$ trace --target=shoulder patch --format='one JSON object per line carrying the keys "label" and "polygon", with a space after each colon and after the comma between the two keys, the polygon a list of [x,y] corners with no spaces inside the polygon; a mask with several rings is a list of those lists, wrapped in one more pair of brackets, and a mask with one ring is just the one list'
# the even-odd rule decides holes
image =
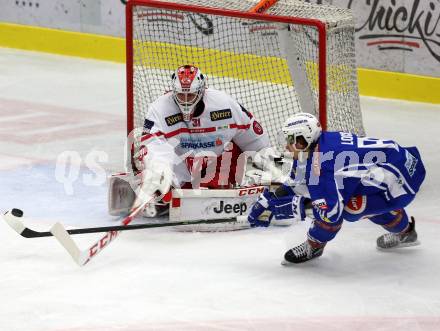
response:
{"label": "shoulder patch", "polygon": [[166,123],[168,126],[172,126],[178,123],[183,121],[183,115],[181,113],[177,113],[179,114],[176,114],[169,116],[165,118]]}
{"label": "shoulder patch", "polygon": [[216,121],[228,119],[232,118],[232,113],[231,109],[221,109],[223,110],[211,111],[210,113],[210,117],[211,121]]}
{"label": "shoulder patch", "polygon": [[407,170],[410,177],[414,177],[413,176],[416,170],[417,162],[418,164],[418,159],[406,150],[405,152],[406,158],[405,167]]}
{"label": "shoulder patch", "polygon": [[146,119],[145,118],[143,127],[144,131],[150,130],[154,125],[154,122],[150,120]]}
{"label": "shoulder patch", "polygon": [[263,132],[263,128],[260,124],[260,123],[254,120],[253,125],[253,131],[258,135],[262,135],[264,131]]}

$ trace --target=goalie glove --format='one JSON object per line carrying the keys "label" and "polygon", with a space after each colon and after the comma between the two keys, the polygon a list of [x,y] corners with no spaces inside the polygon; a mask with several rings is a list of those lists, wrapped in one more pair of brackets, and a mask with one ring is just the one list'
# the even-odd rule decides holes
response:
{"label": "goalie glove", "polygon": [[140,175],[141,177],[141,182],[136,192],[136,198],[132,206],[132,210],[151,199],[159,190],[161,196],[157,198],[159,198],[166,194],[170,190],[173,178],[173,172],[170,165],[163,161],[150,159],[150,160],[145,161],[145,165],[144,169]]}
{"label": "goalie glove", "polygon": [[[253,162],[258,169],[263,170],[256,173],[261,177],[259,184],[269,184],[273,182],[277,182],[281,183],[284,182],[284,175],[281,168],[277,166],[275,162],[275,158],[279,157],[279,153],[276,152],[272,147],[268,147],[257,152],[253,158]],[[255,169],[250,169],[252,170],[246,172],[246,176],[255,176],[256,174]]]}
{"label": "goalie glove", "polygon": [[139,171],[143,171],[145,167],[144,157],[145,158],[148,152],[147,146],[141,145],[138,150],[134,153],[133,158],[134,164],[136,168]]}

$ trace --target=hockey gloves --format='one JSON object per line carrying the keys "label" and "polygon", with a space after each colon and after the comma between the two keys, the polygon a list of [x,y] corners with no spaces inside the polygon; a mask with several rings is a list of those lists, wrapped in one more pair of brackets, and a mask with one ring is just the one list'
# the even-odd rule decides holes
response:
{"label": "hockey gloves", "polygon": [[[305,208],[304,197],[296,195],[290,195],[278,198],[266,189],[253,206],[248,216],[248,220],[252,228],[253,227],[268,227],[273,217],[278,220],[284,220],[303,221],[305,218]],[[271,211],[271,214],[267,220],[260,220],[259,217],[267,210]]]}
{"label": "hockey gloves", "polygon": [[305,213],[305,208],[304,197],[296,195],[288,196],[276,199],[271,203],[272,207],[271,206],[272,215],[278,220],[285,220],[287,219],[299,222],[304,220],[306,216]]}
{"label": "hockey gloves", "polygon": [[266,220],[260,220],[259,218],[266,210],[270,209],[270,203],[272,196],[268,189],[265,189],[263,193],[260,196],[257,201],[252,207],[251,211],[248,215],[248,221],[251,227],[265,227],[270,226],[271,216]]}

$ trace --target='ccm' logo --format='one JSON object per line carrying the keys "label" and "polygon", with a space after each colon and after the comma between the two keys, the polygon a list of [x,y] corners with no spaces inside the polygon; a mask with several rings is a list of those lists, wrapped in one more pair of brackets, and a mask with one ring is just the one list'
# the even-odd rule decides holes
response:
{"label": "'ccm' logo", "polygon": [[242,215],[247,211],[247,206],[245,202],[234,204],[228,204],[223,202],[225,201],[220,201],[220,205],[217,207],[213,208],[214,212],[218,214],[223,213],[223,212],[227,214],[233,213],[237,214]]}
{"label": "'ccm' logo", "polygon": [[253,195],[261,193],[263,193],[264,189],[264,187],[252,187],[254,188],[240,189],[239,192],[239,196],[249,195]]}

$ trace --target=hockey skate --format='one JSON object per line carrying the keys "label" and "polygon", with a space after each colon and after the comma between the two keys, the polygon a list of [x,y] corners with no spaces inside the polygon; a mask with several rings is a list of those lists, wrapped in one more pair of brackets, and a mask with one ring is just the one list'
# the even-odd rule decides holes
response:
{"label": "hockey skate", "polygon": [[318,257],[322,255],[325,245],[321,243],[307,239],[306,241],[299,245],[291,249],[285,253],[284,257],[284,261],[281,262],[282,265],[288,265],[293,263],[296,264],[305,262]]}
{"label": "hockey skate", "polygon": [[405,247],[418,245],[421,243],[417,239],[417,233],[415,230],[415,222],[414,217],[411,217],[408,228],[404,232],[398,233],[387,233],[377,238],[377,248],[380,250],[387,250],[389,249]]}

